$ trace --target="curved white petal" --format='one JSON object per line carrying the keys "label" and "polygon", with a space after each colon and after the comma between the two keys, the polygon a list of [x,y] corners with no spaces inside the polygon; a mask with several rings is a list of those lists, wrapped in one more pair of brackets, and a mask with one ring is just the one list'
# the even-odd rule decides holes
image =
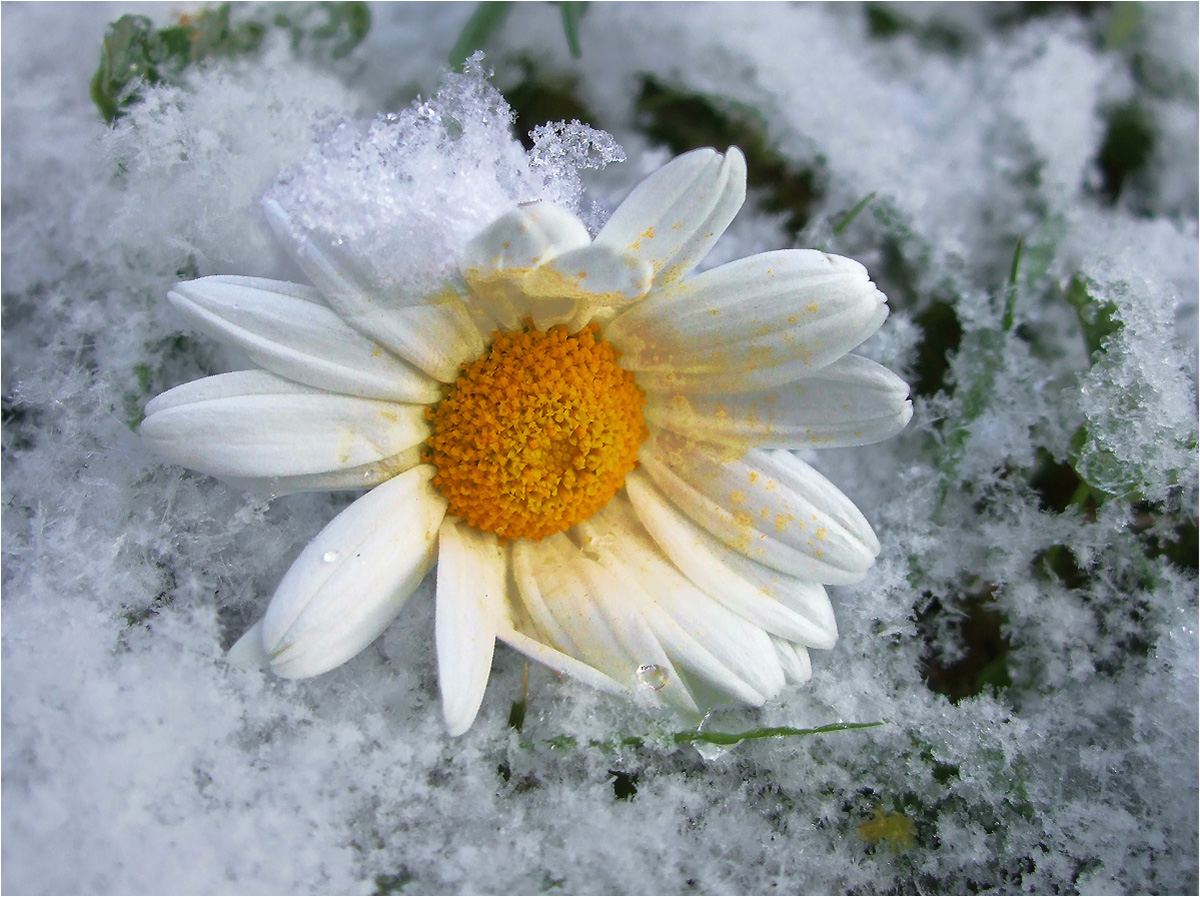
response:
{"label": "curved white petal", "polygon": [[639,260],[621,255],[610,247],[587,245],[559,255],[532,269],[509,269],[497,271],[486,276],[468,275],[466,283],[475,301],[489,312],[501,328],[511,329],[526,317],[532,318],[534,326],[542,330],[563,323],[576,331],[589,321],[597,310],[624,306],[643,295],[650,284],[649,266]]}
{"label": "curved white petal", "polygon": [[392,621],[434,563],[439,529],[447,503],[431,484],[434,468],[424,464],[368,492],[331,521],[304,549],[280,582],[262,623],[262,641],[277,674],[291,678],[311,677],[335,668],[369,645]]}
{"label": "curved white petal", "polygon": [[619,497],[579,528],[585,554],[590,552],[620,580],[629,596],[636,596],[640,610],[674,664],[692,673],[723,694],[757,706],[780,691],[786,682],[765,631],[726,608],[712,598],[710,590],[696,586],[662,555],[625,500]]}
{"label": "curved white petal", "polygon": [[430,432],[422,407],[329,393],[305,387],[266,372],[243,371],[209,377],[177,387],[149,401],[139,433],[154,450],[170,460],[205,473],[228,478],[288,477],[359,467],[397,455],[425,440]]}
{"label": "curved white petal", "polygon": [[863,445],[883,440],[896,434],[910,421],[913,412],[907,383],[883,366],[859,356],[846,355],[801,380],[758,391],[714,396],[649,391],[645,411],[646,420],[689,438],[743,448],[792,448],[807,444],[819,448]]}
{"label": "curved white petal", "polygon": [[671,503],[644,473],[636,471],[627,476],[626,487],[637,516],[660,548],[694,584],[730,610],[771,634],[819,648],[831,648],[838,638],[836,624],[826,591],[820,584],[795,578],[753,561],[723,543],[691,520]]}
{"label": "curved white petal", "polygon": [[259,493],[273,498],[301,492],[320,491],[357,490],[371,488],[409,470],[420,462],[421,450],[419,446],[414,446],[397,454],[375,462],[344,469],[288,476],[260,477],[220,477],[223,481],[239,489]]}
{"label": "curved white petal", "polygon": [[440,384],[384,350],[381,346],[347,325],[337,314],[316,299],[316,291],[297,285],[257,278],[214,276],[177,284],[167,299],[196,329],[243,350],[256,364],[284,378],[333,392],[401,402],[430,403],[440,399]]}
{"label": "curved white petal", "polygon": [[639,385],[648,390],[724,393],[763,389],[808,377],[853,349],[878,329],[887,316],[886,298],[870,280],[865,268],[854,260],[810,250],[784,250],[752,256],[706,271],[668,291],[656,292],[607,323],[604,336],[622,350],[622,365],[637,372]]}
{"label": "curved white petal", "polygon": [[540,297],[534,302],[521,286],[538,266],[555,255],[590,245],[591,238],[583,224],[572,214],[549,202],[526,203],[501,217],[470,242],[459,268],[471,299],[471,307],[491,329],[512,330],[519,328],[528,317],[535,317],[535,325],[542,329],[571,320],[576,312],[576,300],[563,296]]}
{"label": "curved white petal", "polygon": [[465,250],[460,269],[465,277],[478,276],[484,277],[503,270],[531,269],[558,254],[590,245],[591,239],[584,225],[573,214],[550,202],[534,202],[523,204],[496,220],[470,242]]}
{"label": "curved white petal", "polygon": [[802,645],[794,644],[781,638],[773,637],[772,642],[789,681],[798,684],[803,684],[811,678],[812,671],[811,662],[807,649]]}
{"label": "curved white petal", "polygon": [[506,643],[529,658],[542,664],[558,673],[578,680],[588,686],[609,694],[628,695],[629,687],[620,683],[591,666],[515,629],[502,626],[497,633],[497,638]]}
{"label": "curved white petal", "polygon": [[[526,539],[515,540],[511,552],[513,574],[522,604],[533,624],[538,640],[561,651],[574,656],[577,650],[568,632],[555,618],[542,595],[535,570],[545,564],[545,552],[558,552],[570,549],[570,545],[562,535],[553,535],[539,543]],[[566,548],[561,547],[566,541]]]}
{"label": "curved white petal", "polygon": [[441,525],[438,544],[435,632],[439,687],[444,717],[450,736],[461,735],[469,729],[480,708],[490,673],[496,636],[506,603],[507,571],[506,559],[495,535],[477,530],[448,517]]}
{"label": "curved white petal", "polygon": [[[523,550],[520,542],[514,548],[514,572],[522,600],[540,629],[551,628],[556,632],[555,647],[620,683],[637,684],[640,667],[656,667],[664,672],[664,686],[657,696],[688,713],[699,710],[635,603],[629,600],[621,583],[605,568],[582,554],[561,532]],[[516,562],[518,553],[524,556],[520,563]],[[548,614],[553,622],[543,619]]]}
{"label": "curved white petal", "polygon": [[347,324],[388,348],[435,379],[452,383],[462,363],[483,354],[485,341],[459,296],[448,290],[435,296],[409,295],[399,285],[389,281],[364,260],[358,258],[340,240],[301,231],[274,200],[266,199],[261,206],[276,236],[328,302]]}
{"label": "curved white petal", "polygon": [[769,453],[751,449],[739,458],[722,457],[720,448],[693,442],[668,433],[660,433],[641,448],[640,465],[666,497],[687,516],[732,548],[752,559],[800,579],[844,585],[862,580],[880,548],[868,524],[854,505],[821,475],[786,452]]}
{"label": "curved white petal", "polygon": [[571,285],[567,295],[597,307],[621,307],[644,295],[651,285],[651,273],[649,265],[645,261],[622,253],[605,244],[592,244],[557,255],[543,264],[537,273],[525,286],[532,296],[549,298],[563,290],[563,283]]}
{"label": "curved white petal", "polygon": [[673,283],[685,277],[699,262],[732,221],[744,201],[746,188],[745,158],[737,147],[731,147],[724,156],[709,147],[682,154],[643,180],[620,205],[596,238],[596,244],[611,247],[626,255],[643,260],[653,270],[655,286]]}

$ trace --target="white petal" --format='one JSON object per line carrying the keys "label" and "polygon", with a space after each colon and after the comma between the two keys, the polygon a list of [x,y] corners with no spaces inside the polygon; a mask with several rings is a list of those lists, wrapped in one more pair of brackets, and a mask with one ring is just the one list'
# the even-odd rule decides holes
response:
{"label": "white petal", "polygon": [[263,645],[272,658],[272,667],[277,674],[294,679],[321,674],[345,662],[371,643],[393,620],[434,563],[438,529],[445,514],[446,502],[430,483],[434,470],[425,464],[391,480],[364,495],[331,521],[305,548],[282,579],[262,622]]}
{"label": "white petal", "polygon": [[628,695],[629,687],[621,684],[607,675],[575,658],[565,654],[555,648],[516,630],[502,627],[497,633],[497,638],[534,660],[562,675],[568,676],[602,692],[619,695]]}
{"label": "white petal", "polygon": [[789,681],[798,684],[803,684],[811,678],[812,671],[810,655],[804,646],[795,644],[780,638],[773,638],[772,640],[777,653]]}
{"label": "white petal", "polygon": [[344,323],[338,315],[315,298],[316,291],[297,285],[255,278],[214,276],[179,284],[167,296],[174,306],[195,328],[242,350],[259,366],[294,381],[334,392],[403,402],[430,403],[440,399],[440,385]]}
{"label": "white petal", "polygon": [[566,630],[555,618],[542,595],[536,575],[536,567],[545,563],[545,552],[560,552],[574,550],[567,539],[559,533],[537,543],[527,539],[515,540],[512,550],[513,574],[523,606],[533,623],[539,641],[574,656],[577,652],[574,644]]}
{"label": "white petal", "polygon": [[277,237],[331,306],[349,325],[382,344],[432,377],[443,382],[453,382],[462,363],[482,355],[485,348],[483,338],[462,301],[456,294],[447,290],[437,296],[409,295],[400,285],[389,281],[365,260],[357,258],[348,246],[335,239],[301,232],[275,200],[263,200],[263,210]]}
{"label": "white petal", "polygon": [[604,337],[622,349],[622,366],[638,372],[639,385],[648,390],[724,393],[763,389],[807,377],[846,354],[876,331],[888,315],[885,297],[870,280],[865,269],[855,261],[810,250],[785,250],[755,255],[709,270],[670,290],[654,293],[607,324]]}
{"label": "white petal", "polygon": [[527,594],[530,584],[523,576],[524,570],[514,562],[514,571],[523,600],[535,618],[548,611],[563,641],[558,646],[565,653],[602,672],[619,683],[637,684],[639,667],[656,666],[666,672],[666,685],[658,696],[688,713],[698,709],[657,639],[621,585],[608,570],[586,557],[561,533],[543,540],[526,553],[529,575],[544,607],[535,610]]}
{"label": "white petal", "polygon": [[246,669],[261,669],[270,665],[271,658],[264,648],[262,638],[262,621],[259,620],[239,638],[237,642],[226,652],[226,659],[231,665]]}
{"label": "white petal", "polygon": [[358,490],[371,488],[409,470],[420,462],[421,450],[418,445],[379,461],[344,469],[302,475],[246,478],[242,477],[220,477],[223,481],[236,488],[265,495],[272,498],[302,492],[319,491]]}
{"label": "white petal", "polygon": [[862,580],[880,547],[863,516],[830,482],[787,452],[767,453],[752,449],[739,458],[722,457],[719,448],[689,441],[672,434],[661,433],[642,447],[639,463],[663,494],[687,516],[732,548],[749,558],[800,579],[823,583],[846,584]]}
{"label": "white petal", "polygon": [[585,227],[573,214],[549,202],[525,203],[496,220],[468,244],[460,267],[465,277],[478,276],[484,277],[503,270],[532,269],[555,255],[589,245],[591,239]]}
{"label": "white petal", "polygon": [[602,244],[591,244],[556,256],[544,264],[536,275],[525,287],[534,296],[553,296],[563,290],[563,284],[570,285],[567,295],[597,307],[621,307],[644,295],[651,285],[651,273],[648,263]]}
{"label": "white petal", "polygon": [[648,622],[645,611],[654,611],[652,606],[639,607],[638,594],[619,588],[620,582],[604,567],[585,560],[580,565],[592,575],[584,578],[600,580],[594,595],[608,621],[630,657],[637,663],[631,672],[639,684],[641,693],[650,697],[649,692],[677,710],[690,714],[699,714],[698,706],[659,639],[658,630]]}
{"label": "white petal", "polygon": [[468,277],[466,283],[477,301],[491,310],[500,327],[513,327],[505,319],[531,317],[536,328],[543,330],[559,324],[567,324],[571,330],[577,330],[589,321],[597,310],[622,306],[639,298],[650,285],[649,271],[644,262],[621,255],[609,247],[588,245],[558,256],[535,268],[498,271],[486,278]]}
{"label": "white petal", "polygon": [[822,448],[861,445],[881,441],[900,431],[912,417],[907,384],[883,366],[859,356],[847,355],[801,380],[759,391],[715,396],[657,392],[648,393],[645,414],[647,420],[690,438],[744,448],[788,448],[809,445]]}
{"label": "white petal", "polygon": [[723,157],[711,148],[700,149],[681,155],[642,181],[623,202],[596,238],[596,244],[608,246],[648,263],[659,286],[680,280],[692,270],[726,229],[744,202],[746,186],[745,158],[737,147],[731,147]]}
{"label": "white petal", "polygon": [[243,371],[206,378],[177,387],[149,401],[140,434],[154,450],[170,460],[202,472],[229,478],[288,477],[357,467],[390,458],[422,442],[430,434],[423,407],[328,393],[299,385],[265,372]]}
{"label": "white petal", "polygon": [[624,499],[618,498],[580,527],[584,551],[597,553],[599,559],[622,583],[628,596],[636,596],[642,613],[674,664],[691,672],[725,695],[757,706],[784,687],[784,676],[764,631],[715,602],[709,594],[686,579],[658,550]]}
{"label": "white petal", "polygon": [[536,326],[542,329],[573,319],[576,311],[576,300],[560,296],[538,297],[534,302],[521,286],[541,263],[558,254],[589,245],[591,238],[582,223],[572,214],[551,203],[536,202],[522,205],[494,222],[468,245],[460,269],[471,296],[472,309],[491,321],[488,329],[513,330],[519,328],[528,317],[534,317]]}
{"label": "white petal", "polygon": [[507,571],[505,558],[495,535],[482,532],[452,519],[446,519],[441,526],[438,545],[435,636],[439,684],[444,718],[450,735],[455,736],[465,733],[474,721],[482,702],[491,667],[496,635],[506,600]]}
{"label": "white petal", "polygon": [[837,641],[837,630],[828,596],[821,585],[791,577],[751,560],[723,543],[693,522],[666,499],[645,474],[636,471],[627,476],[626,488],[638,517],[660,548],[693,583],[735,613],[772,634],[816,647],[829,648]]}

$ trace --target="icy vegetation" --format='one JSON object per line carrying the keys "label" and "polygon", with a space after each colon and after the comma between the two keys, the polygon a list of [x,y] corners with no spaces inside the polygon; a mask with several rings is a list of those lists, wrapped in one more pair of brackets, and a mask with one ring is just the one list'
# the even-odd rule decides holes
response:
{"label": "icy vegetation", "polygon": [[[492,76],[445,73],[474,5],[413,3],[371,7],[244,7],[141,80],[119,82],[98,108],[87,95],[114,5],[14,4],[3,7],[3,890],[8,892],[711,893],[1196,892],[1197,886],[1197,4],[1093,5],[671,4],[516,4],[479,34]],[[284,202],[304,185],[313,214],[364,232],[394,276],[436,280],[468,237],[514,199],[552,197],[596,226],[642,176],[680,151],[737,144],[748,156],[751,198],[707,264],[786,246],[814,246],[861,260],[890,299],[893,316],[862,351],[902,372],[913,388],[915,419],[902,435],[879,446],[814,454],[808,459],[847,491],[878,531],[884,551],[865,583],[831,590],[842,638],[831,652],[813,652],[813,680],[759,710],[715,713],[704,730],[723,734],[878,721],[874,728],[693,745],[678,723],[530,667],[501,647],[479,720],[463,738],[446,738],[437,704],[430,581],[374,647],[333,673],[297,683],[227,666],[223,651],[258,617],[297,551],[351,498],[345,494],[255,496],[157,461],[134,435],[146,399],[182,382],[245,363],[181,324],[164,300],[175,280],[219,273],[301,279],[274,244],[259,204],[270,189]],[[133,9],[159,29],[177,25],[178,8],[165,5]]]}

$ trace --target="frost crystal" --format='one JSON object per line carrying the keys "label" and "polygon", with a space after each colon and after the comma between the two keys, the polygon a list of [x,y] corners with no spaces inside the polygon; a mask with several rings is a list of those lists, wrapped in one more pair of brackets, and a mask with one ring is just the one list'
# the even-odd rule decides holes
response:
{"label": "frost crystal", "polygon": [[620,147],[606,133],[577,124],[540,127],[533,153],[527,154],[512,133],[513,112],[482,69],[482,54],[475,55],[462,74],[450,74],[435,95],[399,113],[383,115],[368,124],[339,121],[303,163],[286,173],[267,195],[291,216],[298,232],[318,234],[333,242],[354,242],[357,256],[379,260],[370,277],[395,284],[399,293],[415,297],[433,292],[456,263],[468,240],[516,204],[546,199],[575,212],[582,191],[578,171],[582,168],[598,168],[624,157]]}

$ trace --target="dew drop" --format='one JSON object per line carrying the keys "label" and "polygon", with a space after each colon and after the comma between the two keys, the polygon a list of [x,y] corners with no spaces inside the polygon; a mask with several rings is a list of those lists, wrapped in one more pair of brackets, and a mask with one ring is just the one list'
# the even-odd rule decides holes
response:
{"label": "dew drop", "polygon": [[641,684],[655,691],[659,691],[666,686],[669,676],[667,669],[657,664],[642,664],[637,668],[636,675]]}
{"label": "dew drop", "polygon": [[334,563],[339,560],[341,556],[338,551],[331,550],[324,553],[322,560],[326,563]]}

